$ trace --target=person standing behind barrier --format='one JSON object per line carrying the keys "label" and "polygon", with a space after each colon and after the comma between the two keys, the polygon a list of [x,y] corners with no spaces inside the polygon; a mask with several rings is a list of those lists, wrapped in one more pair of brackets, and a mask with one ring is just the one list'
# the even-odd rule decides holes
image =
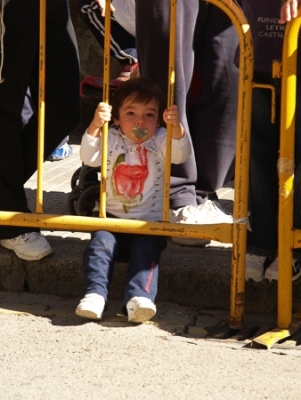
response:
{"label": "person standing behind barrier", "polygon": [[[272,60],[281,60],[285,26],[279,25],[279,15],[280,3],[274,0],[242,0],[242,7],[250,24],[254,43],[254,83],[273,85],[276,92],[276,123],[271,123],[271,90],[254,87],[253,98],[251,136],[250,181],[250,231],[248,231],[245,279],[258,282],[264,279],[273,280],[278,280],[278,261],[277,257],[278,237],[278,200],[279,186],[277,164],[279,158],[281,79],[272,77]],[[301,112],[296,112],[296,139],[295,164],[297,168],[301,161]],[[292,268],[293,281],[301,277],[301,256],[295,253]],[[291,10],[287,7],[290,2],[286,2],[285,8],[282,9],[283,18],[280,22],[286,22],[288,18],[285,10]],[[300,107],[301,95],[301,82],[297,84],[297,101]],[[299,64],[298,75],[301,71],[300,66],[301,57],[299,51]]]}
{"label": "person standing behind barrier", "polygon": [[[171,162],[178,164],[183,162],[189,157],[192,148],[190,140],[179,121],[178,106],[172,106],[163,112],[163,96],[159,87],[148,79],[134,78],[122,84],[115,93],[112,99],[112,113],[114,124],[110,128],[108,138],[107,187],[107,201],[106,208],[108,216],[125,219],[136,219],[150,221],[161,221],[163,216],[165,159],[166,155],[166,129],[161,127],[161,117],[163,113],[164,122],[172,124],[172,143]],[[85,295],[76,309],[76,314],[84,318],[101,319],[104,310],[107,306],[109,286],[112,278],[115,260],[123,254],[129,261],[129,268],[122,309],[131,322],[141,323],[150,319],[156,312],[154,301],[157,293],[158,273],[158,265],[161,253],[166,248],[166,238],[162,236],[107,232],[103,229],[92,233],[91,241],[84,253],[83,261],[85,280]],[[111,119],[111,107],[105,103],[99,103],[92,121],[82,139],[80,153],[83,163],[94,167],[101,165],[102,148],[101,127]]]}
{"label": "person standing behind barrier", "polygon": [[[206,2],[197,0],[177,0],[177,9],[175,80],[175,102],[178,106],[180,117],[186,131],[191,135],[194,151],[184,164],[172,167],[170,204],[171,210],[170,220],[174,222],[199,224],[206,223],[232,222],[232,217],[221,211],[214,201],[208,200],[208,195],[214,193],[233,178],[234,172],[238,78],[238,71],[234,63],[234,56],[238,41],[238,37],[228,17],[220,9]],[[136,0],[136,39],[140,71],[141,75],[155,80],[167,94],[168,77],[169,29],[170,0]],[[189,104],[189,93],[195,65],[200,69],[201,86],[190,108]],[[185,245],[205,245],[209,241],[200,239],[172,238],[175,242]],[[189,115],[189,122],[186,116],[187,111]]]}
{"label": "person standing behind barrier", "polygon": [[[29,87],[31,93],[34,111],[38,109],[39,57],[39,0],[2,0],[1,18],[2,24],[1,46],[0,97],[0,211],[30,212],[27,201],[24,184],[37,169],[37,113],[33,114],[27,124],[23,126],[22,113],[26,92]],[[46,31],[46,76],[45,99],[46,108],[45,119],[45,160],[64,138],[67,132],[71,131],[80,123],[79,69],[78,56],[75,36],[69,13],[68,0],[52,0],[47,2]],[[0,225],[0,244],[4,247],[15,252],[18,257],[25,260],[38,260],[54,252],[46,239],[41,235],[39,229],[31,227],[6,226]]]}
{"label": "person standing behind barrier", "polygon": [[[117,79],[123,81],[139,75],[139,71],[136,46],[135,41],[135,0],[114,0],[113,4],[111,7],[112,14],[111,21],[111,39],[110,43],[111,49],[111,55],[119,61],[120,65],[120,72]],[[81,17],[94,35],[101,47],[104,48],[104,43],[105,21],[104,19],[106,4],[105,0],[79,0],[79,12]]]}

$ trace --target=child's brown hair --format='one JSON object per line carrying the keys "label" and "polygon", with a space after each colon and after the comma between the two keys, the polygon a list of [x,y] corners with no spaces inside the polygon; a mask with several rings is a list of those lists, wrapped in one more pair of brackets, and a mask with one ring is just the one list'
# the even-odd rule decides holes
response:
{"label": "child's brown hair", "polygon": [[121,84],[113,95],[111,103],[112,107],[112,115],[113,119],[119,119],[119,110],[122,105],[127,98],[132,97],[134,102],[146,104],[154,99],[158,102],[159,110],[159,123],[162,124],[162,119],[164,108],[164,97],[162,92],[160,88],[157,84],[152,81],[148,79],[139,77],[130,79]]}

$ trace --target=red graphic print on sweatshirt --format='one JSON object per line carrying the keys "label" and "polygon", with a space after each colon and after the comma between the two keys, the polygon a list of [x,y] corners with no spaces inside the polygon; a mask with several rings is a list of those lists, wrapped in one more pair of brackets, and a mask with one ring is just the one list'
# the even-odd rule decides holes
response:
{"label": "red graphic print on sweatshirt", "polygon": [[125,162],[125,154],[120,154],[116,160],[113,167],[111,181],[113,196],[121,201],[125,212],[136,206],[141,202],[143,195],[144,185],[149,173],[148,168],[147,151],[144,147],[142,155],[140,143],[137,148],[140,164],[130,165]]}

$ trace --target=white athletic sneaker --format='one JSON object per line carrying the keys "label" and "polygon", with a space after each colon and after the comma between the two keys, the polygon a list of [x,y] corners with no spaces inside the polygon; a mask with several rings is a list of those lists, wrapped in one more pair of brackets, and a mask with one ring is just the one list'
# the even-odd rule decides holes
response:
{"label": "white athletic sneaker", "polygon": [[156,313],[156,307],[154,303],[149,299],[144,297],[134,297],[128,301],[126,305],[128,316],[128,322],[142,323],[147,321],[153,317]]}
{"label": "white athletic sneaker", "polygon": [[38,232],[32,232],[23,234],[11,239],[4,239],[0,241],[1,246],[5,247],[6,249],[13,250],[17,256],[21,259],[28,260],[39,260],[54,252],[45,237]]}
{"label": "white athletic sneaker", "polygon": [[102,319],[104,309],[105,305],[105,301],[104,297],[96,293],[92,293],[85,295],[84,299],[81,299],[79,304],[76,309],[75,313],[79,316],[84,318],[93,319],[98,319],[98,320]]}
{"label": "white athletic sneaker", "polygon": [[232,215],[228,214],[227,214],[223,211],[221,209],[214,201],[208,200],[206,202],[198,206],[197,208],[199,212],[199,224],[205,224],[226,223],[233,223],[233,219]]}
{"label": "white athletic sneaker", "polygon": [[[208,199],[206,202],[196,207],[189,205],[184,207],[177,210],[170,210],[170,222],[176,223],[197,224],[231,223],[233,223],[233,219],[231,215],[225,214],[216,204],[216,203]],[[204,247],[212,241],[205,239],[186,238],[178,237],[172,237],[172,242],[188,246],[197,246]]]}
{"label": "white athletic sneaker", "polygon": [[[274,280],[278,281],[278,258],[276,258],[266,270],[265,273],[265,278],[269,280],[270,281]],[[295,281],[300,278],[301,274],[301,261],[296,259],[293,259],[292,270],[292,281]]]}
{"label": "white athletic sneaker", "polygon": [[264,278],[264,263],[267,257],[265,256],[260,256],[252,254],[246,254],[245,280],[247,281],[250,279],[256,282],[261,282]]}

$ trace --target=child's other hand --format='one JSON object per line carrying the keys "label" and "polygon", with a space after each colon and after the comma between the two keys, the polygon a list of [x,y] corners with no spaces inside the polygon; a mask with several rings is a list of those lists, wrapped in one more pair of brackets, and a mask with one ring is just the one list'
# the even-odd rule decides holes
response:
{"label": "child's other hand", "polygon": [[111,119],[111,112],[112,106],[104,102],[100,102],[102,103],[99,103],[95,110],[94,117],[89,126],[87,130],[89,135],[95,137],[99,137],[101,134],[100,128],[104,125],[105,122],[109,122]]}
{"label": "child's other hand", "polygon": [[167,125],[169,123],[175,126],[179,125],[180,121],[179,120],[178,107],[175,105],[173,105],[164,111],[163,116],[164,121]]}
{"label": "child's other hand", "polygon": [[172,132],[172,137],[175,139],[179,139],[183,137],[184,135],[184,130],[179,120],[179,118],[178,107],[175,105],[173,105],[164,111],[163,116],[164,122],[167,124],[172,124],[173,127]]}
{"label": "child's other hand", "polygon": [[112,109],[111,105],[108,104],[104,102],[100,102],[102,103],[99,103],[95,111],[93,121],[95,126],[101,127],[103,126],[105,122],[109,122],[111,119],[111,109]]}

